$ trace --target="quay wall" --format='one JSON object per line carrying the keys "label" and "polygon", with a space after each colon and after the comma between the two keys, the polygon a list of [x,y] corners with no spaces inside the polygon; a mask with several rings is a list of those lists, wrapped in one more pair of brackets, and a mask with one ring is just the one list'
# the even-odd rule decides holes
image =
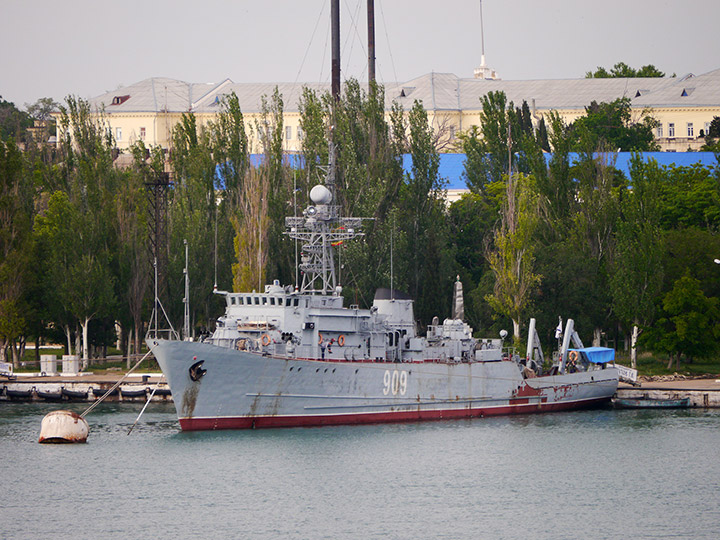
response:
{"label": "quay wall", "polygon": [[720,408],[720,390],[704,388],[693,388],[641,387],[639,388],[618,388],[616,395],[619,398],[634,399],[640,398],[651,399],[679,399],[690,398],[690,407],[715,408]]}

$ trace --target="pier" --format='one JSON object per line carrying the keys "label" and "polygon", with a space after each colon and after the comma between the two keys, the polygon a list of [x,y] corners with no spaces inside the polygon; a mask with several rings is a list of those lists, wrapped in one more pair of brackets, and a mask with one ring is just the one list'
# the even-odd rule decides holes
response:
{"label": "pier", "polygon": [[[30,373],[26,374],[18,373],[13,379],[0,378],[0,401],[10,401],[91,402],[97,400],[124,376],[123,372],[102,374],[82,373],[75,375],[56,375],[46,376]],[[145,402],[157,385],[157,389],[153,397],[153,401],[172,401],[170,391],[162,373],[134,373],[125,380],[114,393],[107,397],[105,401],[126,402]]]}

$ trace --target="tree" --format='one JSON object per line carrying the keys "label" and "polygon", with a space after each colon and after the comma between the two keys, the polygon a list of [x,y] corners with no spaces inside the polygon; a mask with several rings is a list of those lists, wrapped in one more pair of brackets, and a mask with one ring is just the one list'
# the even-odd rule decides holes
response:
{"label": "tree", "polygon": [[[164,169],[164,156],[161,148],[147,149],[141,140],[130,148],[133,155],[133,168],[126,172],[116,195],[115,205],[116,217],[115,224],[119,255],[117,265],[117,278],[119,305],[119,317],[123,325],[123,335],[126,328],[132,328],[132,342],[128,339],[128,352],[131,344],[135,355],[140,352],[143,314],[152,268],[150,252],[149,202],[144,184]],[[128,353],[128,364],[131,357]]]}
{"label": "tree", "polygon": [[623,62],[617,62],[610,71],[607,70],[603,67],[598,67],[595,72],[586,72],[585,78],[629,78],[638,77],[642,78],[646,77],[655,78],[660,78],[665,76],[665,74],[656,68],[654,65],[650,64],[643,66],[637,70],[629,66]]}
{"label": "tree", "polygon": [[26,129],[33,125],[32,119],[28,113],[21,111],[11,102],[6,102],[0,95],[0,141],[7,141],[11,136],[17,141],[22,141],[26,140]]}
{"label": "tree", "polygon": [[[168,273],[169,295],[167,308],[170,319],[178,323],[183,320],[184,308],[181,301],[184,296],[185,239],[187,240],[189,253],[190,301],[192,325],[206,328],[221,312],[222,308],[212,291],[216,284],[222,288],[230,288],[232,283],[231,269],[233,248],[233,233],[228,216],[223,213],[225,205],[217,203],[223,186],[217,171],[217,161],[213,156],[212,133],[212,124],[204,128],[197,125],[197,119],[193,113],[185,113],[173,132],[170,163],[173,171],[174,185],[169,203],[169,264]],[[216,260],[218,273],[216,279]]]}
{"label": "tree", "polygon": [[291,208],[290,204],[292,189],[288,184],[283,158],[283,141],[284,133],[283,114],[284,102],[276,86],[272,96],[261,96],[261,117],[256,122],[256,128],[261,144],[263,160],[257,172],[261,175],[259,181],[263,183],[267,200],[263,204],[267,216],[266,227],[267,231],[264,240],[259,243],[258,248],[263,252],[257,254],[257,261],[263,261],[259,269],[259,282],[265,283],[265,275],[286,283],[290,278],[290,269],[291,254],[288,244],[283,242],[283,233],[285,229],[285,216],[289,215]]}
{"label": "tree", "polygon": [[519,174],[508,178],[506,186],[506,199],[501,216],[501,221],[495,231],[492,247],[488,247],[487,257],[495,279],[494,292],[485,298],[495,311],[512,319],[513,323],[515,342],[520,340],[520,322],[524,319],[533,293],[542,277],[534,272],[535,253],[535,243],[533,239],[538,222],[537,196],[531,176]]}
{"label": "tree", "polygon": [[47,121],[51,119],[51,113],[58,110],[60,105],[51,98],[46,97],[44,98],[40,98],[33,104],[25,104],[25,107],[29,115],[35,120],[43,122]]}
{"label": "tree", "polygon": [[665,230],[694,227],[716,232],[720,230],[720,185],[709,168],[696,164],[691,166],[671,166],[667,168],[666,179],[661,185],[662,194],[661,225]]}
{"label": "tree", "polygon": [[[32,224],[34,212],[34,189],[31,179],[24,169],[23,157],[12,138],[6,142],[0,141],[0,361],[5,361],[7,348],[12,347],[13,362],[17,365],[24,343],[23,337],[28,329],[29,306],[26,297],[34,279],[32,271]],[[19,341],[20,347],[15,347]]]}
{"label": "tree", "polygon": [[670,369],[674,359],[678,370],[680,359],[684,356],[689,363],[695,357],[706,358],[717,352],[720,333],[720,311],[718,298],[707,298],[701,290],[699,281],[686,275],[676,281],[672,289],[663,297],[661,315],[645,337],[649,347],[658,352],[665,352],[669,355],[668,369]]}
{"label": "tree", "polygon": [[701,149],[701,151],[712,151],[720,155],[720,116],[714,116],[711,122],[707,133],[705,133],[705,143]]}
{"label": "tree", "polygon": [[397,208],[397,222],[399,226],[401,242],[397,250],[400,282],[404,284],[412,297],[416,299],[416,317],[428,322],[437,313],[439,308],[448,313],[452,276],[448,255],[445,251],[447,232],[445,227],[444,206],[441,197],[443,182],[438,175],[439,157],[433,141],[433,133],[422,103],[416,100],[408,114],[409,150],[412,160],[411,171],[406,175],[400,190]]}
{"label": "tree", "polygon": [[643,111],[639,119],[633,119],[630,99],[625,97],[617,99],[609,103],[598,103],[594,101],[587,107],[585,116],[581,117],[574,122],[573,129],[578,139],[578,146],[580,150],[589,147],[595,149],[603,147],[615,151],[656,151],[658,147],[654,137],[653,131],[657,123],[649,110]]}
{"label": "tree", "polygon": [[60,178],[53,183],[60,188],[51,195],[47,214],[36,224],[40,238],[48,248],[47,257],[51,265],[50,274],[53,288],[46,291],[47,297],[59,299],[63,309],[56,312],[58,326],[65,326],[69,342],[72,323],[68,315],[82,328],[82,346],[84,365],[90,360],[89,322],[112,311],[115,300],[113,288],[115,279],[112,270],[113,258],[116,251],[116,239],[113,233],[114,213],[113,205],[119,176],[112,162],[113,142],[102,115],[95,117],[86,101],[69,96],[60,110],[60,127],[63,134],[59,152],[61,164],[56,171]]}
{"label": "tree", "polygon": [[[465,172],[469,187],[480,194],[487,183],[502,180],[503,175],[507,173],[509,152],[509,114],[506,110],[507,100],[504,92],[492,91],[481,97],[482,109],[479,128],[472,127],[468,133],[460,135],[463,151],[468,155]],[[510,103],[509,110],[514,109]]]}
{"label": "tree", "polygon": [[636,349],[640,327],[646,326],[652,319],[656,300],[661,290],[663,280],[662,255],[663,244],[660,227],[660,186],[662,173],[654,159],[645,164],[639,154],[632,157],[630,170],[632,186],[632,190],[627,193],[621,205],[621,218],[618,226],[615,259],[610,280],[613,296],[613,309],[620,319],[633,327],[631,342],[631,365],[635,369],[637,356]]}

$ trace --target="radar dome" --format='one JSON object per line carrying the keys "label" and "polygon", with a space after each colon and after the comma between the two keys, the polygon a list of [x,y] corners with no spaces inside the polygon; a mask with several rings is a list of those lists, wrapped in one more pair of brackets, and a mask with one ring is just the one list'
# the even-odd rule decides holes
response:
{"label": "radar dome", "polygon": [[316,204],[321,205],[325,205],[329,204],[332,200],[332,194],[326,186],[322,185],[316,185],[311,189],[310,193],[310,197],[312,201]]}

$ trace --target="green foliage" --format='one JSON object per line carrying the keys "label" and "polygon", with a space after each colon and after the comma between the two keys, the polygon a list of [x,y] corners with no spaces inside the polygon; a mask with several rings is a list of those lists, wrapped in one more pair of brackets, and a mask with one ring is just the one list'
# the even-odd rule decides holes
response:
{"label": "green foliage", "polygon": [[514,327],[516,341],[520,338],[519,333],[520,325],[527,315],[533,293],[541,281],[541,276],[535,272],[535,255],[536,243],[534,238],[538,223],[538,198],[532,177],[521,174],[508,179],[506,186],[506,198],[502,213],[502,221],[494,233],[493,246],[487,254],[490,268],[495,278],[495,285],[493,293],[486,296],[486,300],[495,311],[512,319]]}
{"label": "green foliage", "polygon": [[16,140],[21,141],[26,140],[26,130],[34,124],[30,114],[17,109],[14,103],[5,101],[0,95],[0,141],[6,141],[11,137]]}
{"label": "green foliage", "polygon": [[720,138],[720,116],[714,116],[710,124],[708,131],[707,136],[714,138]]}
{"label": "green foliage", "polygon": [[720,311],[718,298],[709,298],[702,292],[699,281],[686,274],[674,283],[672,290],[665,294],[662,300],[662,311],[657,321],[644,335],[644,341],[652,351],[667,353],[671,359],[675,357],[678,362],[682,356],[690,363],[694,357],[706,358],[718,352],[718,339],[720,335]]}
{"label": "green foliage", "polygon": [[655,161],[643,162],[639,155],[634,155],[631,162],[631,175],[632,191],[627,192],[621,203],[621,217],[618,224],[614,262],[610,282],[613,294],[613,310],[628,329],[632,324],[645,325],[651,321],[654,313],[654,305],[663,284],[663,269],[662,265],[663,243],[660,227],[660,185],[662,172]]}
{"label": "green foliage", "polygon": [[584,78],[622,78],[643,77],[660,78],[665,76],[665,74],[656,68],[654,65],[650,64],[643,66],[637,70],[629,66],[623,62],[620,62],[615,64],[613,68],[609,71],[603,67],[598,67],[595,72],[587,72]]}
{"label": "green foliage", "polygon": [[[231,288],[232,229],[228,218],[223,218],[224,206],[217,203],[217,189],[221,187],[216,172],[217,162],[213,155],[211,125],[207,129],[200,127],[194,114],[186,113],[173,132],[173,147],[170,160],[170,164],[174,172],[175,187],[171,192],[168,211],[169,227],[169,254],[167,310],[172,321],[178,324],[183,318],[184,275],[185,257],[184,241],[187,240],[189,252],[190,300],[193,312],[194,326],[206,327],[218,316],[222,309],[212,292],[215,282],[215,261],[218,257],[218,286],[224,289]],[[217,250],[215,245],[217,233]],[[228,153],[219,152],[222,156]]]}
{"label": "green foliage", "polygon": [[594,150],[605,147],[611,151],[654,151],[659,148],[655,142],[653,131],[657,123],[649,111],[645,111],[637,122],[632,118],[631,103],[630,98],[619,98],[609,103],[598,103],[594,100],[586,109],[586,114],[574,122],[573,129],[578,140],[577,147],[579,151]]}
{"label": "green foliage", "polygon": [[405,175],[405,179],[400,188],[398,204],[398,224],[404,241],[398,247],[399,272],[400,282],[417,302],[415,315],[428,322],[438,311],[439,303],[442,312],[449,312],[451,277],[448,257],[444,250],[446,243],[446,222],[443,215],[444,207],[441,197],[444,184],[438,175],[439,156],[433,142],[433,133],[424,107],[416,100],[408,115],[409,149],[412,158],[411,173]]}
{"label": "green foliage", "polygon": [[31,261],[33,248],[31,230],[34,211],[34,192],[31,175],[24,169],[22,156],[15,143],[14,139],[10,138],[7,143],[0,141],[0,357],[4,360],[7,347],[13,347],[13,359],[17,361],[18,352],[15,348],[15,344],[28,330],[29,319],[32,315],[28,296],[35,278]]}
{"label": "green foliage", "polygon": [[59,109],[60,105],[51,98],[45,97],[47,98],[39,98],[34,104],[25,104],[28,114],[35,120],[43,122],[51,120],[51,113]]}
{"label": "green foliage", "polygon": [[[632,119],[626,100],[590,105],[582,118],[569,127],[553,112],[535,125],[527,103],[515,108],[501,93],[489,93],[483,100],[483,124],[459,136],[467,157],[466,176],[473,192],[449,206],[444,202],[435,137],[422,104],[416,102],[408,112],[395,103],[386,115],[383,87],[364,88],[349,80],[334,113],[333,139],[337,147],[338,197],[345,214],[372,217],[363,224],[364,238],[338,248],[339,276],[349,302],[370,306],[375,288],[392,285],[416,298],[416,317],[422,327],[434,316],[448,316],[454,277],[459,274],[466,288],[466,320],[484,337],[514,321],[517,329],[530,316],[537,317],[540,334],[549,344],[558,316],[574,318],[584,340],[604,332],[616,337],[636,321],[645,329],[642,343],[656,351],[690,359],[718,353],[704,339],[716,333],[720,278],[712,259],[720,254],[720,168],[666,167],[634,160],[628,180],[613,167],[616,148],[646,148],[651,118]],[[134,164],[121,172],[112,165],[116,150],[102,111],[91,111],[88,103],[71,97],[60,108],[60,143],[56,152],[29,144],[22,155],[12,140],[0,145],[0,341],[20,346],[32,334],[72,341],[82,327],[88,332],[86,343],[104,347],[112,336],[111,322],[117,320],[138,338],[150,312],[149,205],[145,184],[166,171],[163,150],[138,143],[130,149]],[[309,188],[323,180],[333,100],[305,88],[300,105],[304,170],[293,174],[283,162],[283,100],[277,91],[263,99],[260,121],[248,128],[236,96],[228,95],[215,120],[204,125],[192,114],[184,115],[173,134],[170,162],[174,184],[168,193],[169,279],[166,309],[177,328],[182,318],[184,240],[188,239],[191,317],[194,327],[210,326],[224,307],[212,294],[216,257],[219,289],[249,290],[277,277],[285,285],[294,279],[294,244],[284,238],[284,217],[307,205]],[[258,130],[265,158],[262,167],[250,167],[248,129]],[[402,172],[402,154],[411,154],[411,173]],[[512,158],[513,182],[508,184],[509,154]],[[544,153],[551,148],[554,156],[547,163]]]}
{"label": "green foliage", "polygon": [[665,179],[661,185],[663,202],[662,209],[661,225],[666,230],[694,227],[716,232],[720,230],[720,185],[711,170],[698,164],[689,167],[673,166],[667,168]]}

